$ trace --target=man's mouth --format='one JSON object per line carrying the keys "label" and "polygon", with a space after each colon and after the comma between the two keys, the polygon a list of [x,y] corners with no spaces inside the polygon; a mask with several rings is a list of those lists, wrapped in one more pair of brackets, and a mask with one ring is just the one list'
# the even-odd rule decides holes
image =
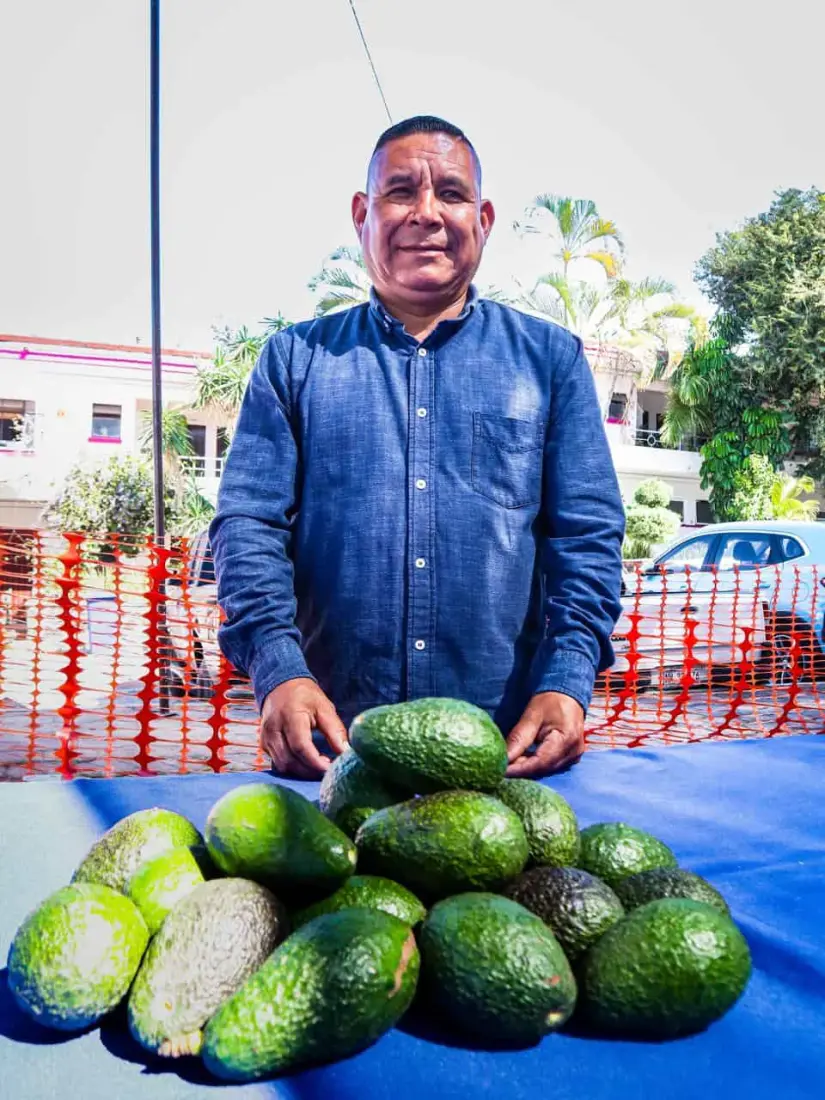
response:
{"label": "man's mouth", "polygon": [[401,250],[404,251],[420,253],[442,253],[447,251],[446,247],[431,245],[411,245],[409,246],[400,246]]}

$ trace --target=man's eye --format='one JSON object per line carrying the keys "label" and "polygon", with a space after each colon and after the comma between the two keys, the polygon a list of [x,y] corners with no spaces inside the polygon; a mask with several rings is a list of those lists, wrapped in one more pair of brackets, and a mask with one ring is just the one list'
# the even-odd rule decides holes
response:
{"label": "man's eye", "polygon": [[399,198],[409,197],[411,190],[405,187],[395,187],[389,193],[390,197]]}
{"label": "man's eye", "polygon": [[450,201],[461,201],[464,197],[462,193],[454,189],[448,189],[442,192],[442,197]]}

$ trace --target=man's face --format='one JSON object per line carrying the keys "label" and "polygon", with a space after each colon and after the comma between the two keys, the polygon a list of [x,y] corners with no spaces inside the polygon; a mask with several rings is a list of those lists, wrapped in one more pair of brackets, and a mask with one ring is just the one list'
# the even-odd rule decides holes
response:
{"label": "man's face", "polygon": [[352,211],[365,262],[376,291],[383,299],[421,308],[458,298],[468,287],[480,263],[483,249],[494,221],[493,205],[480,199],[473,156],[467,144],[446,134],[414,134],[387,143],[374,158],[367,193],[360,192],[353,197]]}

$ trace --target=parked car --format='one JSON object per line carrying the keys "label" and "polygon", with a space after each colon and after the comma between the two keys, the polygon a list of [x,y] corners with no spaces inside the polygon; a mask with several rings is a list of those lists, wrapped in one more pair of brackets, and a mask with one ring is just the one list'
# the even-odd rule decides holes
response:
{"label": "parked car", "polygon": [[637,646],[639,672],[653,671],[652,683],[663,680],[678,684],[690,640],[694,658],[700,662],[693,679],[711,677],[718,666],[729,671],[730,664],[752,664],[759,674],[783,685],[800,676],[818,679],[825,671],[825,524],[775,521],[717,523],[679,537],[633,579],[626,581],[623,614],[613,637],[618,659],[611,672],[621,672],[628,667],[627,654],[634,613],[641,616],[638,629],[646,635]]}

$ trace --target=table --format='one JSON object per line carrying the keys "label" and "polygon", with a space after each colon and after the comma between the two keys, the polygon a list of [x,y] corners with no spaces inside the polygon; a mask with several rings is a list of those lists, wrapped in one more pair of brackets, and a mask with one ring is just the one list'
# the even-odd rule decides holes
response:
{"label": "table", "polygon": [[[179,1100],[220,1096],[293,1100],[454,1100],[489,1096],[501,1100],[652,1100],[739,1100],[809,1100],[825,1091],[825,739],[816,735],[761,740],[591,752],[574,768],[549,782],[573,804],[583,826],[601,820],[624,820],[655,833],[673,847],[683,865],[707,877],[723,891],[752,948],[755,972],[744,997],[728,1016],[701,1035],[662,1044],[596,1040],[554,1034],[529,1051],[495,1053],[466,1047],[460,1038],[428,1039],[401,1027],[383,1037],[374,1047],[347,1061],[263,1084],[217,1086],[197,1064],[161,1066],[146,1058],[121,1027],[109,1023],[77,1038],[44,1032],[15,1010],[2,972],[0,976],[0,1096],[21,1100],[61,1097],[82,1100]],[[127,813],[158,803],[186,814],[202,829],[210,804],[233,785],[262,779],[261,773],[9,784],[0,787],[0,963],[22,917],[51,891],[65,882],[98,833]],[[314,798],[318,784],[291,782],[291,786]]]}

